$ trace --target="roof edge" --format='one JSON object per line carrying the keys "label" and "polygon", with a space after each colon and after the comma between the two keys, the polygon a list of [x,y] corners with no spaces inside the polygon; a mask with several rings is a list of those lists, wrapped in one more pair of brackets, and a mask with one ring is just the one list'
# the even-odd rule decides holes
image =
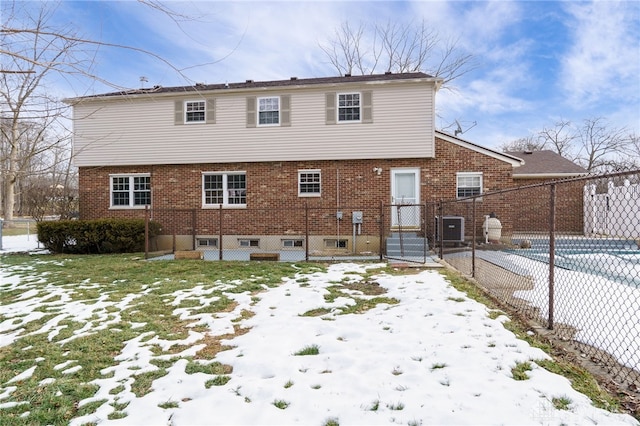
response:
{"label": "roof edge", "polygon": [[510,164],[514,167],[521,167],[525,162],[523,159],[501,152],[496,151],[465,140],[440,130],[436,130],[435,135],[447,141],[474,151],[491,157]]}
{"label": "roof edge", "polygon": [[538,179],[542,178],[546,179],[553,178],[558,178],[562,179],[566,178],[586,176],[590,174],[587,172],[577,172],[573,173],[534,173],[520,174],[514,173],[513,176],[514,179],[527,179],[538,178]]}

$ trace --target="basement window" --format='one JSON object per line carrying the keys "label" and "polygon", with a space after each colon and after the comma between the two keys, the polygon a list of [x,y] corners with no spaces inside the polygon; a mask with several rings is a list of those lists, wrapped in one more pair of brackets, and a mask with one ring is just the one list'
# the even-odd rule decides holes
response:
{"label": "basement window", "polygon": [[259,239],[239,239],[238,242],[239,242],[239,246],[244,248],[247,247],[259,247]]}
{"label": "basement window", "polygon": [[301,239],[284,239],[286,240],[282,240],[282,244],[283,248],[302,248],[303,246],[303,240]]}
{"label": "basement window", "polygon": [[197,243],[198,247],[206,247],[217,248],[218,246],[218,239],[216,238],[197,238]]}
{"label": "basement window", "polygon": [[339,248],[342,249],[346,249],[348,245],[347,244],[347,240],[345,239],[325,239],[324,242],[325,248],[331,248],[335,249]]}

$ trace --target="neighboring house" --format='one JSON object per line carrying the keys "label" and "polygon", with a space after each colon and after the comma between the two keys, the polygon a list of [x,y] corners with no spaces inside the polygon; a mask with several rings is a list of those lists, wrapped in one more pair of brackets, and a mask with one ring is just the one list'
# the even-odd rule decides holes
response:
{"label": "neighboring house", "polygon": [[[514,170],[513,176],[516,186],[526,186],[550,181],[574,178],[587,175],[588,171],[556,153],[549,150],[507,152],[507,154],[523,159],[525,164]],[[582,193],[585,181],[577,181],[556,186],[556,230],[563,233],[581,233],[583,229],[583,197]],[[531,189],[527,197],[528,203],[516,202],[512,203],[513,209],[513,226],[515,230],[524,231],[539,231],[548,230],[548,219],[549,205],[548,186],[540,190]]]}
{"label": "neighboring house", "polygon": [[[342,231],[351,227],[351,208],[365,211],[360,234],[367,236],[367,250],[379,250],[380,206],[397,203],[422,204],[514,187],[514,171],[527,163],[516,155],[500,153],[435,130],[435,95],[443,80],[421,73],[387,74],[301,79],[162,88],[158,87],[69,99],[74,111],[74,160],[79,169],[79,208],[81,220],[109,217],[143,217],[145,206],[151,207],[154,220],[160,221],[166,235],[190,236],[213,241],[218,232],[218,215],[224,213],[226,234],[242,236],[225,242],[227,249],[252,243],[252,236],[271,235],[286,244],[298,244],[295,236],[304,235],[306,225],[297,211],[305,206],[327,209],[317,213],[312,224],[315,237],[333,242],[340,229],[339,209],[346,210]],[[507,216],[508,205],[485,202],[481,212]],[[389,206],[385,229],[398,225],[398,218]],[[404,217],[402,226],[420,228],[420,220]],[[335,247],[351,250],[352,241],[347,237]],[[171,238],[160,239],[161,248],[171,247]],[[513,227],[506,222],[505,230]]]}

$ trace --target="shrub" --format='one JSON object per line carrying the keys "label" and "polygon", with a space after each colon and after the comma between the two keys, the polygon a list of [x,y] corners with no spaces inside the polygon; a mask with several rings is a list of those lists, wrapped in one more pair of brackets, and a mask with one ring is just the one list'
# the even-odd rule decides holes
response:
{"label": "shrub", "polygon": [[[37,227],[38,239],[50,252],[59,253],[91,254],[104,253],[127,253],[144,251],[145,245],[145,221],[141,219],[99,219],[97,220],[66,220],[50,222],[38,222]],[[159,224],[155,222],[149,222],[149,238],[154,237],[159,234],[160,228]]]}

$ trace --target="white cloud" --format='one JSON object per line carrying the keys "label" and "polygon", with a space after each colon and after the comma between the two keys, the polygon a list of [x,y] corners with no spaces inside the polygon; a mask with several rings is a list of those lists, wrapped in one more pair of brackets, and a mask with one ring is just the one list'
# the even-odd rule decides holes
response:
{"label": "white cloud", "polygon": [[594,104],[611,99],[622,99],[638,101],[640,94],[640,36],[638,30],[640,23],[640,4],[635,2],[608,2],[568,3],[566,8],[572,17],[570,24],[573,45],[562,62],[562,74],[560,82],[571,104],[578,107],[586,103]]}

